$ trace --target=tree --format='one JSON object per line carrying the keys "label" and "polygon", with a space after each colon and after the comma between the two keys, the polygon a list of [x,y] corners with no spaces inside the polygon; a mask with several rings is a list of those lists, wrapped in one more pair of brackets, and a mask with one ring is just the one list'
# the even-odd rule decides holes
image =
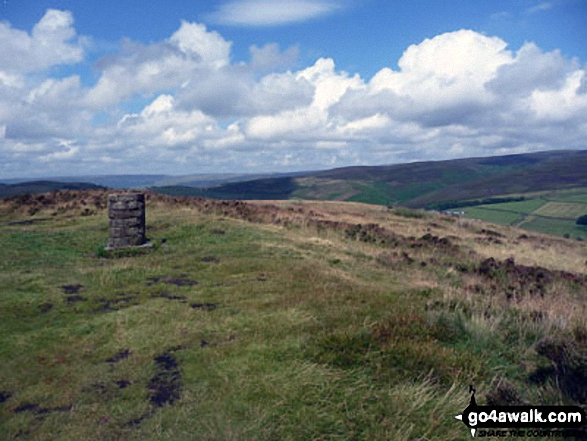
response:
{"label": "tree", "polygon": [[587,225],[587,214],[580,217],[576,220],[576,224],[579,225]]}

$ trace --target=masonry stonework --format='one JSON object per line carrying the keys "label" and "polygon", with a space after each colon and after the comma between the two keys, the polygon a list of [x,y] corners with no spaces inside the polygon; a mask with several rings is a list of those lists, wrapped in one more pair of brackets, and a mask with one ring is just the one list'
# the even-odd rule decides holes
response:
{"label": "masonry stonework", "polygon": [[108,197],[108,213],[110,221],[110,237],[106,249],[110,250],[143,245],[146,243],[145,210],[145,198],[144,194],[136,193],[128,194],[110,194]]}

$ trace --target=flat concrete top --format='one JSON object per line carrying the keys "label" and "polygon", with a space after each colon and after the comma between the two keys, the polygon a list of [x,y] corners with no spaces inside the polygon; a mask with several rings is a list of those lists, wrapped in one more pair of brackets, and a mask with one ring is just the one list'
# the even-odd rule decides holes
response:
{"label": "flat concrete top", "polygon": [[144,201],[145,197],[146,196],[142,193],[119,193],[115,194],[109,194],[108,196],[108,200],[111,201],[115,202],[124,201]]}

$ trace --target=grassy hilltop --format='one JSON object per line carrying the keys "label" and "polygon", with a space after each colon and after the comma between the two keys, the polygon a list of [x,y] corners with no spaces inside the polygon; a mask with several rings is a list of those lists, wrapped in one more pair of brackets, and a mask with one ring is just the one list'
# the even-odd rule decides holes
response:
{"label": "grassy hilltop", "polygon": [[476,385],[479,404],[587,404],[587,244],[420,211],[347,202],[229,202],[147,195],[147,232],[155,246],[153,252],[105,253],[108,225],[104,191],[64,192],[0,200],[0,440],[263,440],[354,439],[358,440],[471,439],[465,426],[453,418],[469,404],[468,384]]}

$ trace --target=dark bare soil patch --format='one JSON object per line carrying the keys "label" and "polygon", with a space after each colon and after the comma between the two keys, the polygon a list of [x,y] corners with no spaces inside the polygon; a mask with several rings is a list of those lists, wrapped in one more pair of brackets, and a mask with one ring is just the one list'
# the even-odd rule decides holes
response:
{"label": "dark bare soil patch", "polygon": [[224,235],[226,234],[225,230],[219,229],[214,229],[210,232],[213,234],[218,235]]}
{"label": "dark bare soil patch", "polygon": [[40,312],[44,314],[45,313],[49,312],[53,307],[53,304],[48,302],[40,305],[39,308]]}
{"label": "dark bare soil patch", "polygon": [[483,237],[475,238],[475,241],[479,243],[490,243],[498,245],[500,245],[504,243],[501,239],[491,236],[487,237]]}
{"label": "dark bare soil patch", "polygon": [[138,304],[137,296],[131,295],[123,295],[125,296],[110,299],[102,298],[96,299],[99,303],[99,307],[91,311],[95,313],[100,312],[109,312],[116,311],[124,307],[128,307],[132,304]]}
{"label": "dark bare soil patch", "polygon": [[170,300],[177,300],[183,303],[187,302],[187,298],[186,296],[178,295],[171,295],[167,293],[163,292],[162,293],[158,293],[154,294],[151,295],[152,298],[162,298]]}
{"label": "dark bare soil patch", "polygon": [[7,223],[6,225],[10,226],[27,225],[32,225],[39,222],[42,222],[50,220],[50,218],[37,218],[35,219],[31,219],[16,221],[12,221]]}
{"label": "dark bare soil patch", "polygon": [[219,306],[215,303],[192,303],[191,302],[190,307],[194,309],[201,309],[207,311],[212,311],[214,310]]}
{"label": "dark bare soil patch", "polygon": [[135,300],[137,300],[137,297],[132,295],[128,295],[124,296],[106,300],[108,302],[112,304],[127,304]]}
{"label": "dark bare soil patch", "polygon": [[502,238],[506,237],[504,235],[496,231],[488,229],[483,229],[479,232],[482,234],[489,236]]}
{"label": "dark bare soil patch", "polygon": [[204,256],[206,257],[202,258],[202,262],[209,263],[213,263],[217,264],[220,262],[219,259],[216,258],[212,256]]}
{"label": "dark bare soil patch", "polygon": [[5,402],[12,397],[12,393],[8,391],[0,391],[0,404],[4,403]]}
{"label": "dark bare soil patch", "polygon": [[111,303],[107,302],[102,304],[97,308],[94,309],[90,312],[95,313],[105,313],[117,311],[120,309],[118,308],[112,307]]}
{"label": "dark bare soil patch", "polygon": [[182,386],[181,373],[177,362],[174,356],[168,352],[166,352],[154,358],[157,368],[157,372],[151,379],[148,386],[149,396],[150,403],[157,407],[162,407],[168,404],[172,405],[176,400],[180,399]]}
{"label": "dark bare soil patch", "polygon": [[69,295],[71,296],[67,296],[66,299],[67,304],[77,303],[78,302],[87,300],[85,298],[79,295]]}
{"label": "dark bare soil patch", "polygon": [[90,388],[85,387],[81,389],[83,392],[94,391],[98,393],[99,395],[103,395],[107,393],[109,388],[106,384],[102,382],[100,382],[92,384]]}
{"label": "dark bare soil patch", "polygon": [[132,419],[122,426],[127,427],[135,427],[141,424],[144,420],[152,415],[152,411],[148,411],[139,417]]}
{"label": "dark bare soil patch", "polygon": [[84,388],[81,390],[85,392],[92,391],[96,392],[100,395],[108,395],[108,394],[112,395],[116,390],[123,389],[131,385],[130,381],[125,379],[121,379],[109,383],[99,382],[91,385],[91,388]]}
{"label": "dark bare soil patch", "polygon": [[122,350],[113,356],[104,361],[108,363],[117,363],[129,357],[132,353],[129,348],[128,350],[128,348]]}
{"label": "dark bare soil patch", "polygon": [[161,281],[161,277],[151,277],[147,279],[147,283],[146,284],[147,286],[151,286],[155,284],[160,282]]}
{"label": "dark bare soil patch", "polygon": [[69,412],[72,407],[71,405],[55,407],[49,408],[51,407],[43,407],[36,403],[23,403],[14,409],[14,413],[18,413],[29,412],[33,413],[36,415],[45,415],[50,413],[61,412]]}
{"label": "dark bare soil patch", "polygon": [[123,379],[122,379],[114,382],[119,389],[124,389],[130,385],[131,385],[131,382],[127,380]]}
{"label": "dark bare soil patch", "polygon": [[166,276],[150,277],[147,281],[147,286],[151,286],[157,283],[162,283],[169,284],[177,286],[195,286],[199,284],[199,282],[191,279],[186,275],[182,275],[177,277]]}
{"label": "dark bare soil patch", "polygon": [[73,285],[64,285],[61,287],[65,294],[70,295],[77,294],[83,287],[83,285],[79,284],[75,284]]}

